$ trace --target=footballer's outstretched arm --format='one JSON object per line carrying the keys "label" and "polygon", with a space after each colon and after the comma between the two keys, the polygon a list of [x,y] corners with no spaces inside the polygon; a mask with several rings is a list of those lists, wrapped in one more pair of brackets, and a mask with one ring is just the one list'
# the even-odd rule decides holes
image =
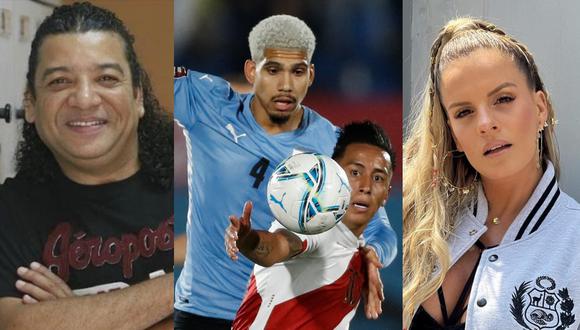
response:
{"label": "footballer's outstretched arm", "polygon": [[251,229],[251,219],[252,203],[248,201],[245,203],[242,216],[239,218],[235,216],[230,216],[230,224],[227,229],[224,237],[226,250],[227,253],[232,260],[237,260],[237,253],[240,252],[253,262],[262,266],[267,267],[279,262],[285,261],[296,255],[302,251],[302,240],[295,234],[285,229],[279,229],[274,232]]}

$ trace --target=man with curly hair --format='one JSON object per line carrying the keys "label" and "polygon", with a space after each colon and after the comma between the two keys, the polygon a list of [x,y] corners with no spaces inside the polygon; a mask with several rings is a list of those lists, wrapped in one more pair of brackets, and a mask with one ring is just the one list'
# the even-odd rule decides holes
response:
{"label": "man with curly hair", "polygon": [[173,162],[172,123],[153,94],[147,75],[139,63],[133,45],[133,37],[121,21],[110,11],[85,3],[59,7],[39,26],[32,44],[29,60],[25,98],[25,122],[17,157],[17,175],[0,186],[0,324],[9,328],[82,329],[146,328],[156,325],[170,326],[170,319],[164,321],[171,313],[173,277]]}

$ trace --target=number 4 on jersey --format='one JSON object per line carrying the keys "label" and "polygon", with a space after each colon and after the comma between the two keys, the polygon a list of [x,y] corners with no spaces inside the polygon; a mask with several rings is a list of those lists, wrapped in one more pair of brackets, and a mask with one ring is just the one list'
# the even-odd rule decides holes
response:
{"label": "number 4 on jersey", "polygon": [[264,179],[268,166],[270,162],[269,160],[265,158],[261,158],[252,168],[249,174],[251,176],[255,178],[254,185],[253,183],[253,188],[257,189],[260,185],[261,183]]}

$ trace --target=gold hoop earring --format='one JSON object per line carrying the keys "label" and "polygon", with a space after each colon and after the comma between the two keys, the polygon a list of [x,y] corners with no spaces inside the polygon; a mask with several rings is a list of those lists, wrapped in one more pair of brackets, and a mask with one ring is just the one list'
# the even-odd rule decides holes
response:
{"label": "gold hoop earring", "polygon": [[[471,183],[464,187],[460,187],[453,184],[446,176],[443,171],[437,171],[438,176],[440,179],[443,186],[447,189],[448,193],[452,193],[457,192],[460,194],[465,195],[469,194],[475,188],[478,178],[479,173],[477,171]],[[446,153],[441,162],[441,168],[444,168],[445,164],[445,161],[450,154],[455,158],[465,157],[465,153],[461,152],[457,150],[451,150]],[[459,154],[456,156],[454,155]]]}

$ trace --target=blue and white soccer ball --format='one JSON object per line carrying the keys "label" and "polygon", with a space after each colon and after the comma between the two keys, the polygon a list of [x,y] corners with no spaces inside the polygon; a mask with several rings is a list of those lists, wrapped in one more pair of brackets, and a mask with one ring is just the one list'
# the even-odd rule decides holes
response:
{"label": "blue and white soccer ball", "polygon": [[267,189],[267,196],[270,209],[277,220],[288,229],[295,232],[305,234],[317,234],[332,228],[345,214],[350,202],[351,190],[346,173],[339,164],[329,157],[323,155],[311,153],[304,153],[291,156],[278,165],[269,181]]}

